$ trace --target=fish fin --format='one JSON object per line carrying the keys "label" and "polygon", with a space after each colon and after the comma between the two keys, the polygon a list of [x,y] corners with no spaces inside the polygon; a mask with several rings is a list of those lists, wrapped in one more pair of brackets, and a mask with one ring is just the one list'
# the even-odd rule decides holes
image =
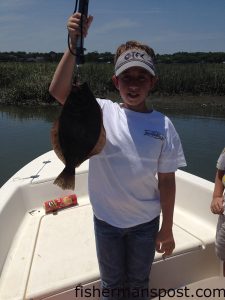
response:
{"label": "fish fin", "polygon": [[102,124],[100,134],[97,142],[93,149],[91,151],[86,159],[88,159],[92,156],[97,154],[100,153],[105,145],[106,139],[106,134],[104,126]]}
{"label": "fish fin", "polygon": [[60,160],[65,164],[65,159],[62,153],[62,152],[59,141],[58,132],[59,124],[59,120],[55,121],[51,129],[51,143],[54,151]]}
{"label": "fish fin", "polygon": [[68,189],[73,190],[75,189],[75,174],[72,174],[67,171],[65,167],[63,170],[58,176],[55,180],[54,183],[64,190]]}

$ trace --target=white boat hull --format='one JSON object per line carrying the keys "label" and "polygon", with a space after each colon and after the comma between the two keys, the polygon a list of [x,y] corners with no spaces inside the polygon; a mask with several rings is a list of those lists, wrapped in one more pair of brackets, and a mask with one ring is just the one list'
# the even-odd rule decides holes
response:
{"label": "white boat hull", "polygon": [[[76,178],[76,187],[75,192],[78,198],[79,206],[74,207],[59,211],[57,214],[45,214],[43,203],[48,200],[71,194],[71,191],[63,191],[53,184],[53,179],[61,172],[63,165],[51,150],[30,163],[13,176],[0,190],[0,296],[0,300],[25,299],[50,299],[54,300],[85,299],[98,299],[99,289],[99,272],[97,263],[92,219],[93,215],[87,191],[88,161],[83,164],[77,169]],[[182,171],[178,171],[176,175],[177,185],[177,195],[174,219],[174,232],[176,243],[176,248],[172,256],[164,261],[160,255],[156,254],[151,274],[151,288],[159,289],[178,288],[206,278],[220,276],[221,272],[220,262],[215,255],[214,246],[215,232],[217,217],[211,214],[209,208],[214,184],[205,180]]]}

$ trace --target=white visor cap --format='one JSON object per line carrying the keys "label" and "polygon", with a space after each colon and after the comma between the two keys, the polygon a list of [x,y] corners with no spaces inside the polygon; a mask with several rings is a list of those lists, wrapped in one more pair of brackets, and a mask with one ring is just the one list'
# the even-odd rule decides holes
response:
{"label": "white visor cap", "polygon": [[119,56],[115,65],[115,75],[117,76],[129,68],[134,67],[141,67],[148,71],[152,76],[156,76],[155,71],[155,67],[152,58],[145,51],[136,49],[132,49],[123,53]]}

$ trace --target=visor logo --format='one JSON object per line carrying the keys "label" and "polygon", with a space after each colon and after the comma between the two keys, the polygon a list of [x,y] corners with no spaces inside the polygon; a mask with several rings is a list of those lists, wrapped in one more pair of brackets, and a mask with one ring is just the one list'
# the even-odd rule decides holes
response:
{"label": "visor logo", "polygon": [[126,54],[124,58],[125,60],[136,59],[141,59],[139,58],[144,59],[144,57],[145,53],[135,52],[130,52]]}

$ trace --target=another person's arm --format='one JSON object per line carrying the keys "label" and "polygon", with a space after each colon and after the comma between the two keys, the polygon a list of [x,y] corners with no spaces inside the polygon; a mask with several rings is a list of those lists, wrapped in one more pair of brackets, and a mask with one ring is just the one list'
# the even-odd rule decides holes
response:
{"label": "another person's arm", "polygon": [[215,214],[222,214],[224,210],[223,205],[223,195],[224,187],[222,182],[222,178],[224,174],[224,171],[222,170],[217,169],[215,180],[214,190],[213,194],[213,198],[211,204],[211,211]]}

